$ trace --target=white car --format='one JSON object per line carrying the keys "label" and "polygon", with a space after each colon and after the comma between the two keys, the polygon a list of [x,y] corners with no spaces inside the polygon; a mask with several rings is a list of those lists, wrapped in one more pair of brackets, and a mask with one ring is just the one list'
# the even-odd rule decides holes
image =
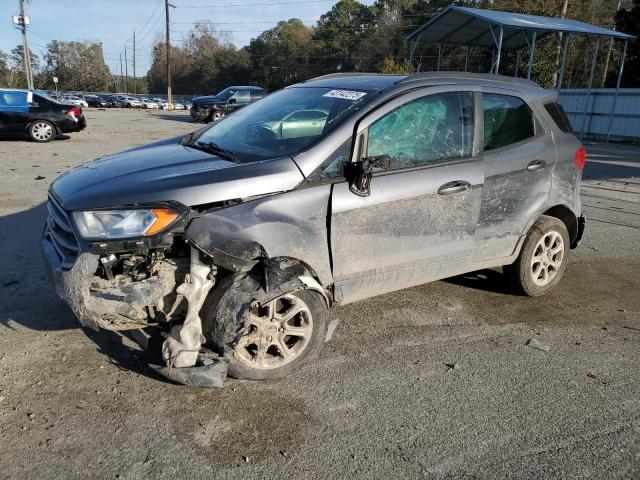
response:
{"label": "white car", "polygon": [[77,96],[67,96],[65,99],[65,103],[69,103],[80,106],[84,108],[88,108],[88,103],[83,99]]}
{"label": "white car", "polygon": [[141,100],[143,108],[148,109],[159,109],[160,105],[154,101],[150,99],[146,98],[142,98]]}
{"label": "white car", "polygon": [[173,103],[173,106],[174,110],[184,110],[186,109],[184,104],[178,103]]}
{"label": "white car", "polygon": [[124,98],[123,96],[124,107],[129,108],[142,108],[143,106],[143,102],[139,99],[134,97],[126,96]]}
{"label": "white car", "polygon": [[168,109],[169,104],[168,103],[166,100],[159,98],[154,98],[151,100],[157,104],[158,104],[159,108],[164,109]]}

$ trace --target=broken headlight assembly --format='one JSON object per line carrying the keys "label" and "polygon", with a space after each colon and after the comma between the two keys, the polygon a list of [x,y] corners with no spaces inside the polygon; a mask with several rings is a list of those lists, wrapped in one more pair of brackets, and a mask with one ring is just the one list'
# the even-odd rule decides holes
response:
{"label": "broken headlight assembly", "polygon": [[77,211],[72,213],[77,232],[84,240],[114,240],[150,236],[164,231],[176,222],[181,213],[171,208],[161,207],[159,208],[140,208],[105,210]]}

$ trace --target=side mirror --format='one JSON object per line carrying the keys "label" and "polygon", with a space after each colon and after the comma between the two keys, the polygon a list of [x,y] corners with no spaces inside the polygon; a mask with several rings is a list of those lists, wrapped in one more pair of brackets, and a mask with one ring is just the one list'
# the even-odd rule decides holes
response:
{"label": "side mirror", "polygon": [[237,100],[234,98],[230,98],[228,101],[229,104],[233,104],[237,103]]}
{"label": "side mirror", "polygon": [[33,102],[33,93],[32,91],[28,91],[27,96],[27,103],[30,104]]}
{"label": "side mirror", "polygon": [[373,172],[373,168],[383,168],[387,170],[390,168],[390,157],[387,155],[381,155],[377,156],[364,158],[356,162],[345,164],[345,176],[349,184],[350,191],[355,194],[362,197],[368,197],[370,194],[370,184]]}

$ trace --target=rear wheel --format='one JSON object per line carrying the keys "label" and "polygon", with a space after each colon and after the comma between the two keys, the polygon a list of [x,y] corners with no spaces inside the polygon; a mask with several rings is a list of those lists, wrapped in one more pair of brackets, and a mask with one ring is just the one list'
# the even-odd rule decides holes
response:
{"label": "rear wheel", "polygon": [[31,140],[35,142],[41,143],[45,143],[51,141],[55,136],[56,130],[53,124],[45,120],[37,120],[28,127],[28,134]]}
{"label": "rear wheel", "polygon": [[275,292],[267,296],[258,281],[250,276],[232,275],[223,280],[205,306],[202,317],[205,337],[213,344],[214,348],[224,354],[229,363],[229,374],[238,379],[261,380],[280,378],[288,375],[316,356],[324,341],[328,323],[328,311],[323,297],[317,291],[303,290],[279,295]]}
{"label": "rear wheel", "polygon": [[517,291],[530,296],[539,296],[545,294],[559,283],[563,275],[567,265],[570,242],[568,231],[564,223],[556,218],[543,215],[533,226],[527,235],[517,260],[511,265],[504,267],[504,271]]}

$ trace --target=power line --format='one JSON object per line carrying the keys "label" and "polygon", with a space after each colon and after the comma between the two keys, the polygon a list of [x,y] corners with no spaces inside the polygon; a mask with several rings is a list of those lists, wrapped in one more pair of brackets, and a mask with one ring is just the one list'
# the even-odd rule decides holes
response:
{"label": "power line", "polygon": [[285,5],[300,4],[323,3],[336,1],[334,0],[294,0],[296,1],[284,2],[277,2],[255,3],[222,4],[214,5],[180,5],[180,8],[190,8],[194,9],[201,8],[217,8],[236,7],[259,6]]}

